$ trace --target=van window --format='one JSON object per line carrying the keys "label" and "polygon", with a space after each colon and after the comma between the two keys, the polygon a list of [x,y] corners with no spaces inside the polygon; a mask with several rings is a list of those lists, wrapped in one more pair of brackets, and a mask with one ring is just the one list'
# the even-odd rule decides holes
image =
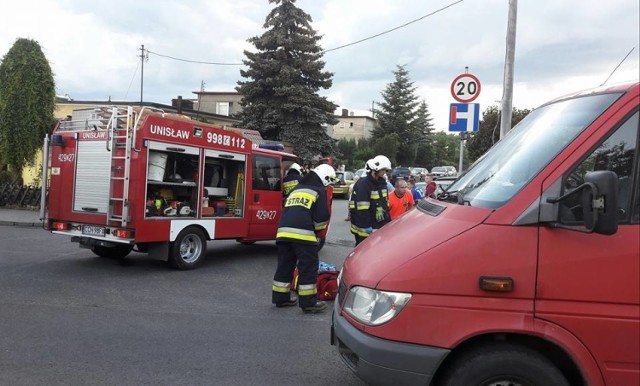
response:
{"label": "van window", "polygon": [[[615,172],[618,177],[618,217],[620,223],[626,223],[632,220],[632,214],[635,218],[634,222],[638,222],[637,216],[638,210],[638,191],[635,192],[635,200],[633,187],[638,185],[638,144],[639,114],[637,111],[627,119],[593,151],[564,177],[563,194],[572,191],[583,183],[586,172],[601,170],[607,170]],[[580,195],[577,194],[562,202],[561,207],[560,222],[567,224],[571,224],[577,221],[582,221],[582,207]]]}
{"label": "van window", "polygon": [[281,191],[281,172],[280,161],[278,158],[259,155],[253,156],[252,167],[252,186],[254,190],[262,190]]}
{"label": "van window", "polygon": [[487,208],[498,208],[506,203],[525,186],[579,134],[606,110],[621,95],[617,93],[592,95],[560,101],[543,106],[533,111],[487,153],[474,163],[468,171],[449,187],[448,192],[458,203]]}

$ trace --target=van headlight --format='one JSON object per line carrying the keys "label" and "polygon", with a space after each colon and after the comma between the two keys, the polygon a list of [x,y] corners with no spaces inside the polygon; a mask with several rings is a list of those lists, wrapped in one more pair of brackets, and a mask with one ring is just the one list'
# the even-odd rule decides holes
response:
{"label": "van headlight", "polygon": [[404,293],[380,291],[364,287],[355,286],[350,289],[345,303],[343,309],[346,313],[358,321],[364,324],[373,326],[380,325],[389,321],[399,314],[400,312],[409,301],[412,295],[408,293]]}

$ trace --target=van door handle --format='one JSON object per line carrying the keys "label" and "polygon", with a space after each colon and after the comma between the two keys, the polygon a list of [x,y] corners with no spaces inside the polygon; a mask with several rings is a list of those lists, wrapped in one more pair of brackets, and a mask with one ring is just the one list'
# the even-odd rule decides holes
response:
{"label": "van door handle", "polygon": [[257,203],[260,201],[260,197],[259,194],[254,194],[254,202]]}

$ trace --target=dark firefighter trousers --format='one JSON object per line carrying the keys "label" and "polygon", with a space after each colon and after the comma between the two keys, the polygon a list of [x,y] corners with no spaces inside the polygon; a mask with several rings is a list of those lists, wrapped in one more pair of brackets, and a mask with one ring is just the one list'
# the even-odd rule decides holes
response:
{"label": "dark firefighter trousers", "polygon": [[[318,249],[318,245],[289,242],[283,242],[281,241],[277,243],[278,251],[278,263],[274,278],[274,282],[287,283],[291,283],[296,263],[298,268],[298,277],[297,286],[299,306],[303,308],[316,305],[317,299],[317,291],[316,284],[319,266]],[[277,291],[275,285],[272,294],[272,302],[276,304],[290,300],[290,292],[281,287]]]}

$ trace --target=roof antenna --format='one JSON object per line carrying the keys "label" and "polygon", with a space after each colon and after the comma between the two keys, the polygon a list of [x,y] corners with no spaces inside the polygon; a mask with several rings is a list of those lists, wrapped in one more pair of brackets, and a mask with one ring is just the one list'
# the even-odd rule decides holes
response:
{"label": "roof antenna", "polygon": [[611,73],[606,79],[600,86],[601,86],[605,85],[610,78],[620,66],[627,58],[635,48],[636,47],[632,47],[632,48],[622,60],[614,69]]}

